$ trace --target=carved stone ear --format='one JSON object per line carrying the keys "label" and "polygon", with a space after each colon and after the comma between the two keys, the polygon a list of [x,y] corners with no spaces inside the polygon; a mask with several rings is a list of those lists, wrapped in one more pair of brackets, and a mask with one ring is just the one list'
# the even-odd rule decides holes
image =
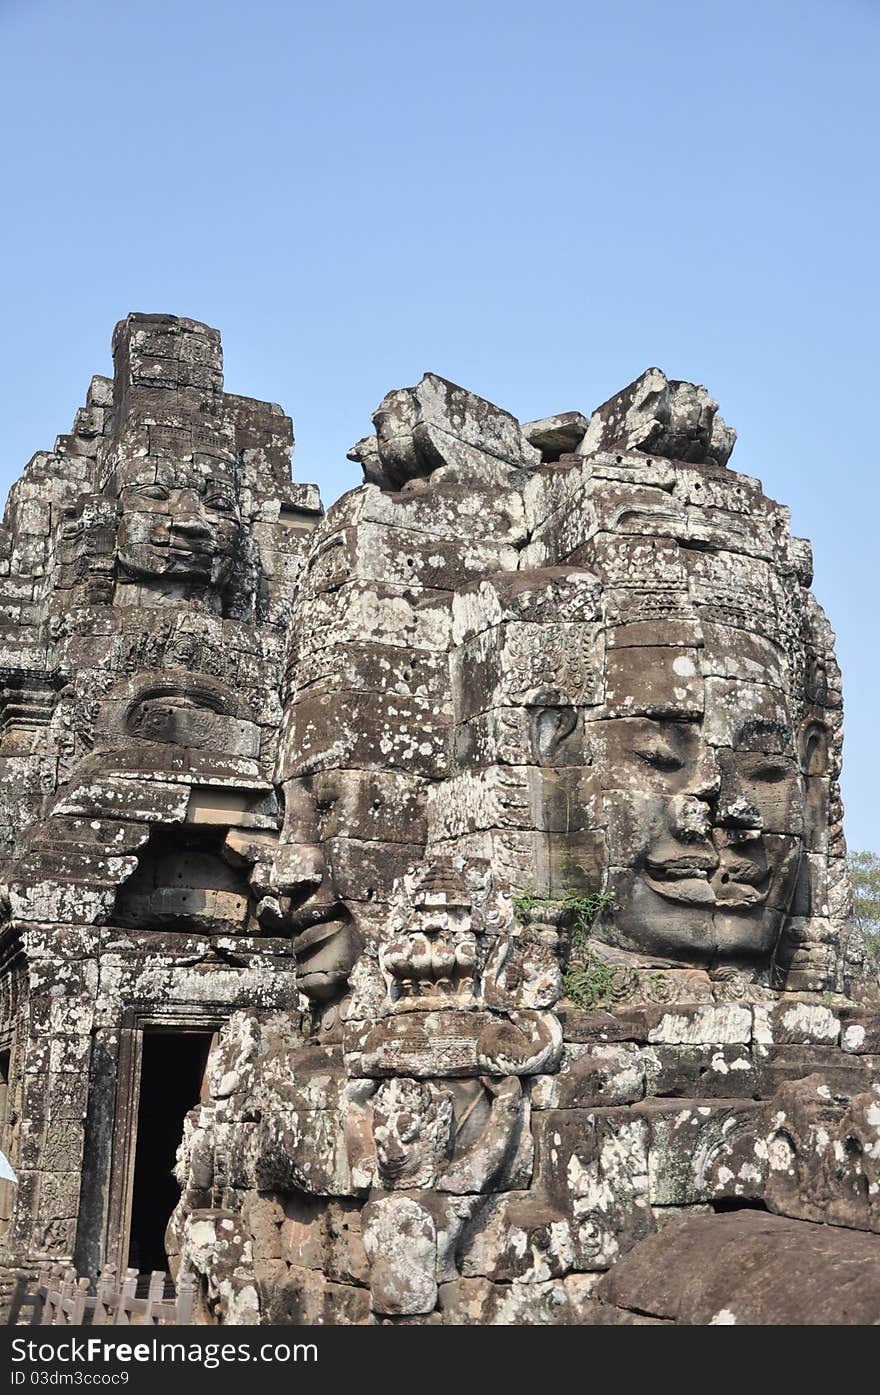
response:
{"label": "carved stone ear", "polygon": [[824,723],[814,721],[808,724],[801,736],[800,749],[801,768],[805,779],[805,847],[808,852],[826,852],[829,817],[829,733]]}
{"label": "carved stone ear", "polygon": [[816,775],[828,775],[829,737],[827,728],[824,723],[813,721],[804,730],[801,740],[801,751],[802,767],[808,777]]}
{"label": "carved stone ear", "polygon": [[[804,778],[804,852],[827,853],[830,778],[829,771],[829,733],[824,723],[811,720],[802,731],[798,745],[799,762]],[[805,856],[801,862],[797,884],[789,914],[796,918],[806,918],[814,914],[814,864]]]}
{"label": "carved stone ear", "polygon": [[536,707],[531,710],[530,719],[531,737],[534,755],[541,764],[549,764],[553,756],[565,739],[574,731],[577,719],[574,706],[558,706]]}

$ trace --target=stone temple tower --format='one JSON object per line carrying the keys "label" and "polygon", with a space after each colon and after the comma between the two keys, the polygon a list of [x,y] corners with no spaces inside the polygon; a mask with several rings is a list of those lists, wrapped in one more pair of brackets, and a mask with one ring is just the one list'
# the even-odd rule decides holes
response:
{"label": "stone temple tower", "polygon": [[789,511],[728,465],[735,438],[706,389],[650,369],[588,417],[575,410],[529,423],[431,373],[382,399],[369,434],[351,448],[365,479],[323,513],[314,486],[291,483],[292,424],[279,407],[224,392],[218,333],[191,320],[132,314],[115,330],[113,380],[95,377],[72,433],[32,460],[11,493],[0,538],[0,853],[0,1144],[19,1176],[1,1195],[5,1275],[57,1257],[93,1276],[106,1263],[193,1274],[201,1322],[459,1325],[880,1321],[880,1021],[878,983],[852,919],[840,796],[843,712],[833,633],[813,594],[810,544],[791,535]]}
{"label": "stone temple tower", "polygon": [[117,325],[113,340],[114,378],[94,377],[71,432],[32,459],[10,495],[0,539],[3,630],[0,764],[3,780],[0,834],[6,865],[2,957],[6,1151],[14,1155],[19,1179],[14,1215],[5,1217],[10,1262],[74,1253],[83,1272],[103,1261],[164,1266],[164,1226],[177,1192],[170,1172],[185,1113],[198,1096],[211,1037],[238,1006],[293,1007],[296,997],[289,940],[277,936],[265,890],[252,875],[258,849],[279,822],[273,778],[285,644],[305,542],[322,512],[316,488],[291,483],[292,423],[279,407],[224,392],[220,335],[206,325],[167,315],[132,315]]}

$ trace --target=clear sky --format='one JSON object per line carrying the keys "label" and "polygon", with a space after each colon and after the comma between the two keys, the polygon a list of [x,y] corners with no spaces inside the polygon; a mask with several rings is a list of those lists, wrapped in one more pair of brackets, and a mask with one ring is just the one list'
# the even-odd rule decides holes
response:
{"label": "clear sky", "polygon": [[528,419],[574,407],[587,412],[650,365],[708,386],[741,436],[732,463],[792,508],[794,530],[813,539],[817,591],[837,633],[848,710],[844,790],[850,846],[880,849],[880,741],[877,730],[878,296],[880,0],[445,0],[441,6],[400,0],[0,0],[0,80],[5,208],[0,230],[7,330],[2,347],[4,493],[30,455],[68,429],[93,372],[109,373],[112,325],[130,310],[188,315],[222,329],[228,390],[281,402],[296,420],[295,477],[319,482],[326,504],[360,479],[344,456],[388,388],[411,384],[431,368]]}

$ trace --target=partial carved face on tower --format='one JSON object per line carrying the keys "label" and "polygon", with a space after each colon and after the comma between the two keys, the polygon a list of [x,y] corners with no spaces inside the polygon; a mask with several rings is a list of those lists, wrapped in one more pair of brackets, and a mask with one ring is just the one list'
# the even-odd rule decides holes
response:
{"label": "partial carved face on tower", "polygon": [[223,462],[213,459],[205,463],[171,462],[157,466],[136,461],[122,463],[116,470],[121,513],[117,536],[117,556],[124,571],[134,578],[161,578],[170,583],[207,586],[221,590],[229,580],[234,564],[241,524],[233,470]]}
{"label": "partial carved face on tower", "polygon": [[319,779],[317,791],[311,778],[291,779],[282,783],[285,805],[284,822],[268,873],[268,881],[274,895],[278,898],[283,925],[292,935],[297,964],[297,986],[309,999],[320,1004],[335,998],[344,988],[351,968],[362,946],[355,918],[339,892],[333,866],[334,848],[331,823],[336,797],[333,774]]}

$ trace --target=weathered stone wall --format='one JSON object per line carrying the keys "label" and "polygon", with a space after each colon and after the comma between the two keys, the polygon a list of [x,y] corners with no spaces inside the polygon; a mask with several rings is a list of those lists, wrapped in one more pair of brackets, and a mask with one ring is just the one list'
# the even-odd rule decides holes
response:
{"label": "weathered stone wall", "polygon": [[[607,1322],[626,1318],[608,1313],[601,1276],[637,1244],[686,1220],[701,1220],[691,1264],[708,1264],[725,1211],[742,1206],[795,1219],[785,1234],[801,1234],[800,1264],[809,1259],[819,1220],[845,1229],[838,1246],[841,1266],[873,1254],[874,1270],[863,1264],[861,1302],[877,1309],[877,1253],[852,1232],[877,1233],[878,1066],[877,1012],[796,1002],[714,1002],[708,995],[702,1002],[559,1012],[564,1044],[553,1069],[522,1080],[484,1062],[479,1084],[448,1058],[446,1041],[422,1071],[408,1058],[402,1080],[388,1062],[355,1065],[340,1047],[316,1047],[286,1017],[258,1022],[246,1014],[234,1020],[213,1066],[214,1098],[194,1113],[179,1163],[183,1194],[177,1224],[183,1250],[204,1276],[214,1311],[235,1322],[368,1322],[378,1320],[496,1323]],[[792,1293],[777,1291],[757,1318],[740,1310],[740,1321],[776,1321],[774,1303],[791,1316]],[[824,1321],[845,1320],[826,1291]],[[825,1288],[833,1291],[835,1273],[824,1274]]]}
{"label": "weathered stone wall", "polygon": [[[511,1323],[774,1320],[797,1309],[798,1293],[739,1287],[722,1257],[741,1242],[768,1276],[821,1262],[861,1278],[860,1307],[811,1298],[814,1321],[880,1311],[876,1277],[880,1073],[877,998],[851,918],[839,789],[843,707],[832,633],[812,594],[809,544],[790,536],[788,512],[727,464],[736,437],[705,390],[651,370],[588,418],[574,411],[528,424],[434,375],[386,397],[354,451],[366,479],[322,516],[314,489],[289,484],[291,425],[279,408],[224,394],[217,332],[189,321],[133,315],[116,329],[114,380],[96,379],[73,433],[31,464],[9,500],[8,648],[0,756],[6,763],[6,1005],[15,1116],[4,1135],[21,1177],[12,1258],[72,1255],[89,1271],[125,1246],[140,1044],[157,1023],[218,1029],[200,1102],[186,1119],[167,1253],[199,1275],[204,1321]],[[660,1292],[657,1277],[686,1233],[705,1298]],[[819,1256],[817,1221],[836,1230]]]}

